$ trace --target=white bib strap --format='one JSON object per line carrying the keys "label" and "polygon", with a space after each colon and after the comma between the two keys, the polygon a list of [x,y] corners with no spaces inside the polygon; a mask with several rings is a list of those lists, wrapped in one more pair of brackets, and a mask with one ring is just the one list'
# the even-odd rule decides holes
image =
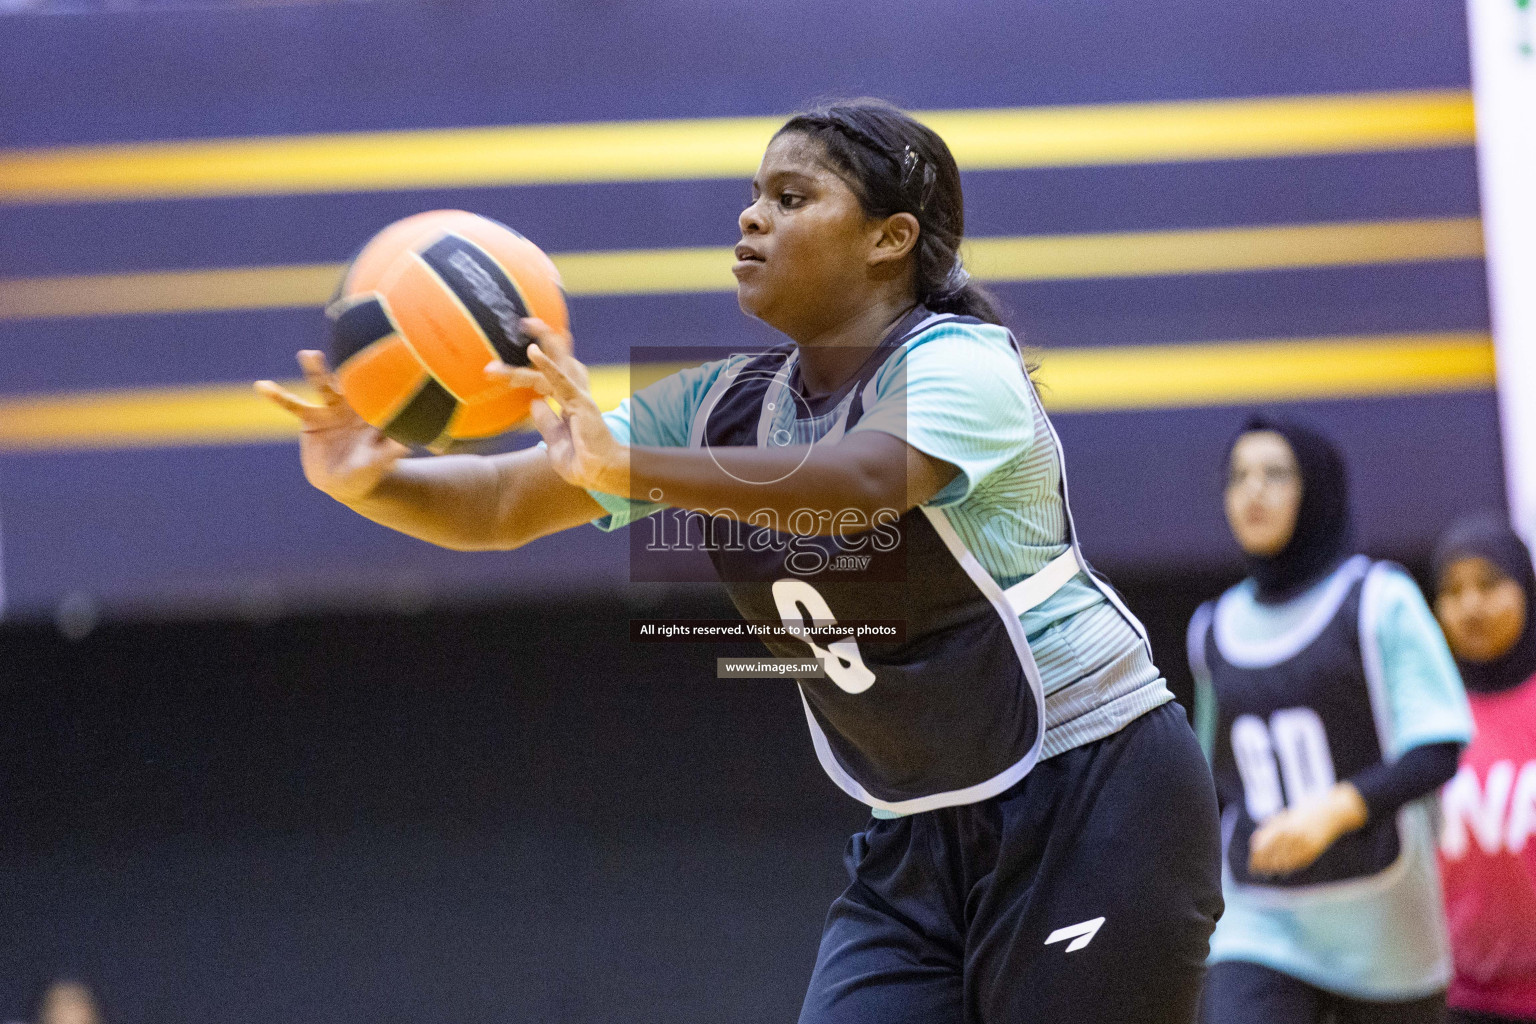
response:
{"label": "white bib strap", "polygon": [[1041,604],[1056,593],[1069,581],[1076,576],[1080,569],[1075,549],[1069,545],[1067,550],[1054,559],[1039,571],[1006,590],[1005,595],[1016,614],[1022,615]]}

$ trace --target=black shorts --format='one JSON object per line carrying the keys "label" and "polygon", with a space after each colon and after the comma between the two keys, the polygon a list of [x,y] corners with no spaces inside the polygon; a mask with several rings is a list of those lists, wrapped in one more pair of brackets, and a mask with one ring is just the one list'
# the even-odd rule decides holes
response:
{"label": "black shorts", "polygon": [[1222,909],[1216,800],[1209,769],[1180,706],[1170,702],[1134,721],[1119,733],[1044,761],[1008,792],[979,803],[886,820],[876,819],[850,842],[845,859],[853,882],[830,909],[800,1024],[1193,1024],[1211,932]]}
{"label": "black shorts", "polygon": [[1224,961],[1213,966],[1208,976],[1202,1011],[1202,1024],[1440,1024],[1444,1019],[1445,993],[1411,1001],[1387,1002],[1359,1000],[1324,991],[1280,972],[1255,964],[1238,961]]}

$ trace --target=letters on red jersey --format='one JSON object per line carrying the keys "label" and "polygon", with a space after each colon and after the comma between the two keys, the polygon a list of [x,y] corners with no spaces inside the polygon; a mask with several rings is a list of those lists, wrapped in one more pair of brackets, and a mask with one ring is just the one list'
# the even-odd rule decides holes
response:
{"label": "letters on red jersey", "polygon": [[1443,789],[1440,859],[1456,975],[1450,991],[1450,1005],[1483,1013],[1536,1019],[1536,681],[1535,677],[1511,691],[1495,694],[1468,694],[1477,730],[1473,743],[1464,751],[1458,775]]}

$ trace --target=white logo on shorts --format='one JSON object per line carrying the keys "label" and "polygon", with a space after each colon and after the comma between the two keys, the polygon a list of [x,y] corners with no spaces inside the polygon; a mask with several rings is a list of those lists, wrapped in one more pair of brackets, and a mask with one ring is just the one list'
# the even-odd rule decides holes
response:
{"label": "white logo on shorts", "polygon": [[1048,945],[1070,939],[1074,940],[1066,947],[1065,952],[1069,953],[1086,947],[1092,940],[1105,921],[1103,916],[1056,930],[1046,939],[1044,944]]}

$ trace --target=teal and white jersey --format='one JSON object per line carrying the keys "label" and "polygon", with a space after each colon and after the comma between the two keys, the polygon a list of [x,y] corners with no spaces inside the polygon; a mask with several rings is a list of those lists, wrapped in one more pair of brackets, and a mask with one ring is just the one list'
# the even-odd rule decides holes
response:
{"label": "teal and white jersey", "polygon": [[1256,963],[1350,998],[1391,1001],[1421,998],[1447,987],[1450,963],[1435,853],[1433,794],[1401,807],[1393,820],[1374,821],[1340,839],[1310,867],[1276,880],[1247,874],[1248,838],[1268,815],[1310,799],[1373,763],[1390,762],[1417,745],[1469,741],[1473,725],[1461,681],[1438,626],[1414,582],[1398,566],[1355,556],[1301,595],[1278,605],[1258,604],[1249,579],[1198,611],[1190,627],[1190,662],[1196,681],[1196,728],[1213,765],[1223,806],[1223,892],[1226,908],[1211,940],[1211,962],[1234,960]]}
{"label": "teal and white jersey", "polygon": [[[857,393],[863,401],[862,413],[847,433],[876,429],[896,436],[921,451],[958,467],[960,473],[926,505],[942,512],[965,548],[1003,591],[1043,571],[1072,548],[1059,445],[1005,328],[950,319],[911,335],[872,376],[872,390],[850,391],[835,408],[797,420],[795,402],[781,402],[762,431],[785,445],[825,440]],[[1019,616],[1044,687],[1046,731],[1040,757],[1048,757],[1114,733],[1140,715],[1172,699],[1133,620],[1080,570],[1044,601]],[[617,439],[642,446],[688,446],[700,408],[719,381],[754,357],[735,355],[673,374],[637,392],[604,417]],[[658,511],[663,505],[592,493],[609,514],[593,521],[600,529],[613,530]]]}

